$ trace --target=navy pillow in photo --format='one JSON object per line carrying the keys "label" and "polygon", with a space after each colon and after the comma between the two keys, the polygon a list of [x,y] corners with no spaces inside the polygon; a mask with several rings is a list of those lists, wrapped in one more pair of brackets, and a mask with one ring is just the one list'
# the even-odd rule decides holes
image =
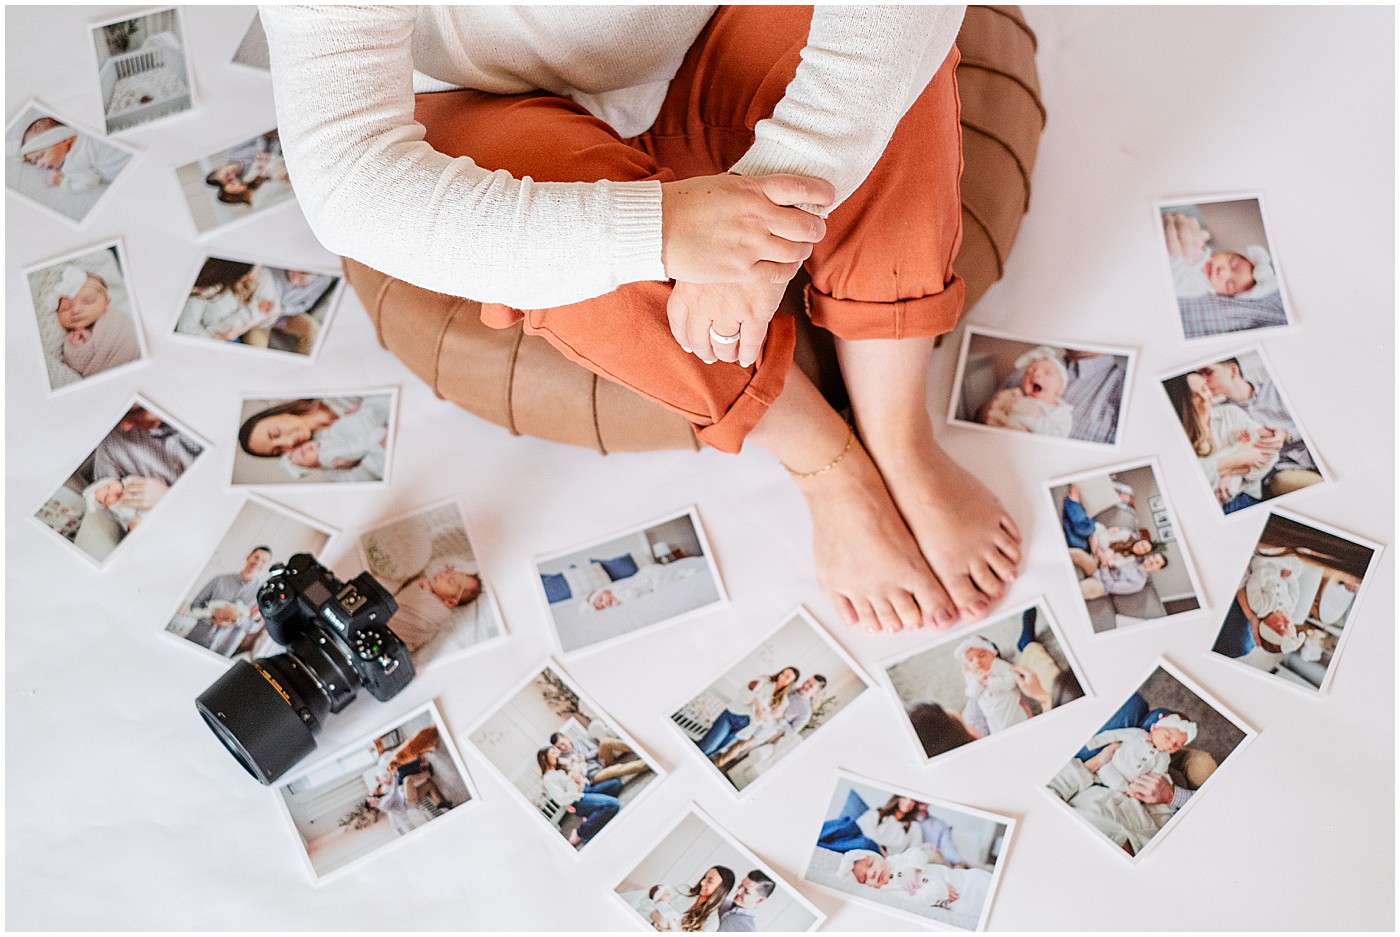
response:
{"label": "navy pillow in photo", "polygon": [[571,598],[571,589],[565,577],[561,572],[554,574],[541,574],[541,579],[546,595],[548,603],[553,604]]}
{"label": "navy pillow in photo", "polygon": [[629,554],[623,554],[619,556],[605,560],[590,560],[600,565],[608,575],[612,581],[628,578],[634,575],[639,571],[635,559]]}

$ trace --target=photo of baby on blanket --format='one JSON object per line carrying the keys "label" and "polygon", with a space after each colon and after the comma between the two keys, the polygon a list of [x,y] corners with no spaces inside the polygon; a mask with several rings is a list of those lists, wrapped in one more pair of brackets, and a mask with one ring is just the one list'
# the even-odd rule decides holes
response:
{"label": "photo of baby on blanket", "polygon": [[1148,621],[1155,621],[1201,608],[1200,594],[1184,544],[1178,537],[1174,515],[1169,511],[1155,464],[1146,462],[1050,482],[1050,500],[1056,512],[1087,617],[1095,634]]}
{"label": "photo of baby on blanket", "polygon": [[278,132],[275,128],[260,135],[214,152],[205,157],[177,168],[176,173],[198,234],[203,235],[219,227],[292,200],[294,196],[284,160]]}
{"label": "photo of baby on blanket", "polygon": [[969,327],[965,331],[948,421],[1109,445],[1116,443],[1122,413],[1131,357],[1127,350],[1071,348],[986,333]]}
{"label": "photo of baby on blanket", "polygon": [[1362,585],[1379,555],[1381,547],[1311,522],[1271,513],[1257,542],[1212,651],[1315,693],[1326,689],[1334,672],[1333,666]]}
{"label": "photo of baby on blanket", "polygon": [[1162,662],[1047,785],[1049,792],[1128,856],[1139,856],[1194,798],[1220,765],[1254,734],[1251,730]]}
{"label": "photo of baby on blanket", "polygon": [[126,276],[127,267],[121,242],[114,242],[55,261],[49,261],[25,271],[51,390],[77,384],[89,378],[142,360],[147,355]]}
{"label": "photo of baby on blanket", "polygon": [[1169,266],[1185,337],[1189,339],[1289,325],[1290,321],[1263,216],[1261,199],[1253,197],[1232,199],[1202,199],[1186,203],[1161,204],[1158,208]]}
{"label": "photo of baby on blanket", "polygon": [[418,510],[405,517],[375,527],[362,534],[359,541],[366,567],[393,595],[399,607],[388,626],[407,644],[418,673],[434,662],[478,646],[502,634],[501,619],[495,600],[481,578],[479,565],[458,502],[450,501]]}
{"label": "photo of baby on blanket", "polygon": [[397,389],[353,395],[298,398],[247,398],[242,403],[231,484],[238,485],[313,484],[339,484],[355,482],[384,482],[388,471]]}
{"label": "photo of baby on blanket", "polygon": [[692,810],[663,839],[614,889],[641,927],[662,932],[766,931],[777,932],[802,932],[816,929],[826,917],[748,849]]}
{"label": "photo of baby on blanket", "polygon": [[1191,449],[1218,505],[1226,515],[1324,481],[1323,467],[1260,351],[1256,349],[1204,361],[1187,371],[1165,379],[1162,384]]}
{"label": "photo of baby on blanket", "polygon": [[193,105],[189,67],[184,44],[184,32],[178,8],[167,8],[135,18],[114,21],[92,27],[92,38],[97,57],[98,79],[107,134],[113,134],[147,122],[189,110]]}
{"label": "photo of baby on blanket", "polygon": [[1085,696],[1081,672],[1071,658],[1043,601],[937,645],[903,657],[885,667],[892,688],[903,706],[907,721],[923,755],[929,759],[1024,723]]}
{"label": "photo of baby on blanket", "polygon": [[309,357],[314,354],[328,318],[338,299],[342,277],[211,256],[203,262],[175,325],[175,334],[236,346],[259,348]]}
{"label": "photo of baby on blanket", "polygon": [[80,225],[128,166],[134,155],[132,151],[75,128],[32,103],[20,112],[6,130],[6,185],[9,190]]}
{"label": "photo of baby on blanket", "polygon": [[562,652],[567,653],[708,610],[727,600],[694,509],[582,549],[538,559],[535,567]]}
{"label": "photo of baby on blanket", "polygon": [[803,879],[891,911],[969,931],[982,929],[1002,866],[1013,822],[1007,819],[858,780],[843,773],[838,779]]}

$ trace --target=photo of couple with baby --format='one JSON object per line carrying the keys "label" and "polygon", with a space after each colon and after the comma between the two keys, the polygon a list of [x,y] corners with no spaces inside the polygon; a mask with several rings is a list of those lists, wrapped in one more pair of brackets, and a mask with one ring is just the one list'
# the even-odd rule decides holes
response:
{"label": "photo of couple with baby", "polygon": [[131,162],[134,155],[132,151],[75,128],[32,102],[15,119],[6,130],[6,187],[17,194],[73,223],[81,224]]}
{"label": "photo of couple with baby", "polygon": [[1204,362],[1198,366],[1161,382],[1186,438],[1217,504],[1225,515],[1324,481],[1324,470],[1260,351],[1256,349]]}
{"label": "photo of couple with baby", "polygon": [[248,398],[242,403],[231,484],[238,485],[313,484],[385,481],[390,451],[391,429],[398,389],[354,395],[295,398]]}
{"label": "photo of couple with baby", "polygon": [[203,235],[217,228],[294,199],[278,132],[276,128],[178,168],[176,172],[198,234]]}
{"label": "photo of couple with baby", "polygon": [[1068,653],[1043,602],[1001,617],[957,639],[912,653],[885,668],[890,683],[905,708],[906,719],[924,756],[930,759],[1013,727],[1082,698],[1086,692],[1077,666]]}
{"label": "photo of couple with baby", "polygon": [[1116,444],[1124,407],[1131,357],[1127,350],[1060,346],[1017,339],[967,327],[948,416],[949,421],[1105,445]]}
{"label": "photo of couple with baby", "polygon": [[175,334],[211,341],[307,356],[313,355],[338,292],[333,289],[341,283],[341,277],[219,257],[209,257],[201,266],[174,327]]}
{"label": "photo of couple with baby", "polygon": [[1050,781],[1047,790],[1129,856],[1138,856],[1190,801],[1221,764],[1254,734],[1234,717],[1161,661],[1145,681]]}

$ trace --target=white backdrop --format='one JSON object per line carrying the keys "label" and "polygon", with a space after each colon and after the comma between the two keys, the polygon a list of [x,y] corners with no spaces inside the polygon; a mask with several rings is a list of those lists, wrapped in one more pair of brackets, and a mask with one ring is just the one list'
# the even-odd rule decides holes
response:
{"label": "white backdrop", "polygon": [[[814,583],[803,503],[771,458],[711,453],[602,456],[509,435],[437,399],[378,344],[358,301],[348,293],[314,368],[173,342],[166,336],[199,253],[173,168],[275,123],[268,78],[228,64],[252,13],[248,7],[188,8],[187,36],[201,107],[125,135],[143,155],[80,232],[6,196],[7,642],[7,924],[13,928],[626,928],[626,912],[606,895],[660,829],[694,801],[788,878],[803,868],[838,768],[1020,818],[991,928],[1391,928],[1393,924],[1393,568],[1388,555],[1358,613],[1330,696],[1316,701],[1206,654],[1265,511],[1222,522],[1199,484],[1154,376],[1240,342],[1182,343],[1165,287],[1150,201],[1154,197],[1263,189],[1298,327],[1264,340],[1271,360],[1337,483],[1282,500],[1282,506],[1382,542],[1391,540],[1393,504],[1393,15],[1389,8],[1030,8],[1049,119],[1036,169],[1033,203],[1005,276],[970,316],[988,328],[1140,348],[1122,444],[1114,454],[953,428],[940,432],[956,455],[991,481],[1028,536],[1029,558],[1008,604],[1046,594],[1100,700],[930,768],[920,765],[884,694],[860,702],[750,799],[739,802],[664,723],[683,693],[801,601],[867,666],[928,638],[877,639],[843,630]],[[315,391],[368,385],[403,385],[392,485],[362,492],[292,491],[276,498],[344,531],[326,553],[342,576],[358,571],[352,537],[367,526],[453,494],[465,501],[484,574],[497,591],[512,638],[425,675],[392,704],[357,703],[321,736],[324,754],[433,696],[458,741],[503,692],[541,664],[549,644],[529,559],[697,503],[733,603],[725,610],[565,665],[601,706],[674,772],[594,850],[572,856],[462,747],[483,799],[409,843],[318,890],[306,883],[273,794],[240,772],[197,718],[191,701],[222,669],[181,651],[161,629],[243,501],[227,484],[238,393]],[[1139,869],[1115,856],[1038,789],[1163,653],[1261,731]],[[1208,596],[1209,611],[1172,625],[1094,639],[1078,614],[1042,482],[1049,477],[1158,453]],[[216,444],[177,487],[178,499],[99,573],[29,517],[111,425],[137,390]],[[154,359],[100,384],[49,398],[20,267],[120,234],[125,240]],[[102,126],[86,25],[121,8],[9,7],[6,11],[6,119],[32,96],[88,125]],[[331,263],[292,207],[213,235],[209,247],[292,265]],[[839,929],[909,929],[901,919],[799,885]],[[929,406],[942,424],[958,336],[938,353]]]}

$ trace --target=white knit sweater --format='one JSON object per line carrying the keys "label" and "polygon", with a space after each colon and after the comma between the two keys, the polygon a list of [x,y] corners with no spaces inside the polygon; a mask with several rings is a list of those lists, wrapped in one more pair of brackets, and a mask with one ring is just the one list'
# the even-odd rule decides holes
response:
{"label": "white knit sweater", "polygon": [[[591,298],[629,282],[667,279],[661,261],[661,191],[659,182],[540,183],[482,169],[466,158],[450,159],[424,143],[425,129],[413,120],[414,92],[462,86],[504,95],[542,89],[575,100],[627,138],[651,126],[686,52],[715,9],[711,6],[630,7],[626,6],[297,7],[271,6],[260,9],[270,48],[279,129],[290,177],[311,228],[328,249],[430,290],[523,308],[547,308]],[[818,7],[796,76],[772,117],[757,124],[755,144],[731,170],[746,174],[794,172],[828,179],[837,189],[837,205],[867,177],[902,116],[949,54],[965,8],[916,6]]]}

